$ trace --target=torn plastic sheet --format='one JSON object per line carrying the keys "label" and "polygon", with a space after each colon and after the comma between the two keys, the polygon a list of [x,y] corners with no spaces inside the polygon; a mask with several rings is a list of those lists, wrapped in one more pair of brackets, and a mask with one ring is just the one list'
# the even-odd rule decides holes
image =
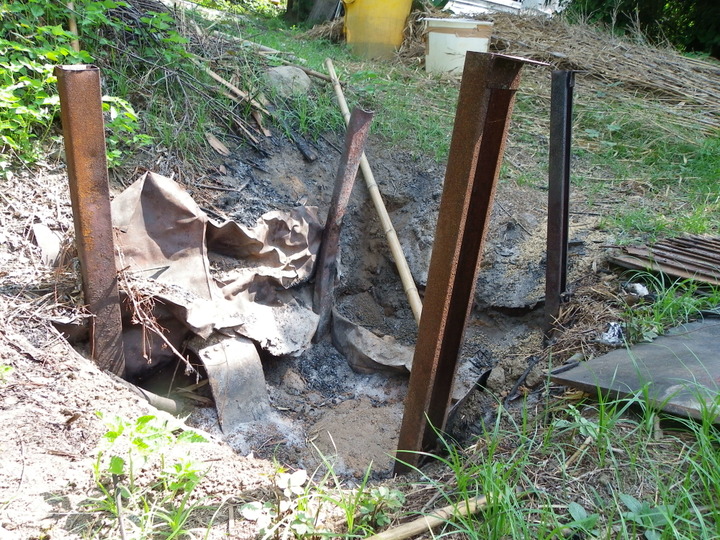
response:
{"label": "torn plastic sheet", "polygon": [[[317,321],[310,302],[299,290],[287,290],[310,279],[320,241],[322,228],[315,207],[297,207],[288,212],[270,212],[262,216],[255,227],[250,228],[230,221],[219,225],[212,222],[183,188],[171,179],[152,173],[147,173],[115,198],[112,204],[113,223],[117,230],[118,266],[138,280],[146,282],[145,290],[151,291],[169,307],[198,336],[208,338],[214,331],[235,332],[253,340],[269,353],[278,356],[299,354],[309,346]],[[230,268],[215,278],[211,272],[210,256],[231,258]]]}

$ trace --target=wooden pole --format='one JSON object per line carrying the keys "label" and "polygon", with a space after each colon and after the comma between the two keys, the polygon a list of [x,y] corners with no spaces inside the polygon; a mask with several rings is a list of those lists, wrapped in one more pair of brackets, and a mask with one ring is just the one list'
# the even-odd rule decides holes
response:
{"label": "wooden pole", "polygon": [[[395,230],[387,211],[365,153],[363,153],[360,163],[360,167],[372,200],[378,214],[399,273],[407,297],[416,322],[419,324],[422,311],[422,302]],[[325,62],[326,67],[329,73],[345,122],[349,122],[350,112],[331,59],[327,58]]]}

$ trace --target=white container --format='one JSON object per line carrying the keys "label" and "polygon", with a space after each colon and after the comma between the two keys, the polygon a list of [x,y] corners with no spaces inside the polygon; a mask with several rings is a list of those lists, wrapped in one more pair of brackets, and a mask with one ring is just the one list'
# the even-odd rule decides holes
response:
{"label": "white container", "polygon": [[447,18],[424,18],[427,25],[425,66],[428,73],[437,73],[462,74],[466,51],[487,52],[493,26],[492,22],[469,19]]}

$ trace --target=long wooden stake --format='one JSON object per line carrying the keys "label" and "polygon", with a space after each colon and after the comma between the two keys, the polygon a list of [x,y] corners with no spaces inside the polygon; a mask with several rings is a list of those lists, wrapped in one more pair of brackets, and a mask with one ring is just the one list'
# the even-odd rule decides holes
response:
{"label": "long wooden stake", "polygon": [[455,517],[460,517],[474,514],[487,505],[487,498],[483,495],[467,502],[466,504],[449,505],[428,516],[425,516],[373,536],[367,538],[366,540],[403,540],[418,535],[447,523],[450,518]]}
{"label": "long wooden stake", "polygon": [[[407,297],[416,322],[419,324],[422,311],[422,303],[396,232],[389,216],[365,153],[363,153],[360,163],[360,167],[372,200],[378,214],[399,273]],[[327,58],[325,62],[326,67],[329,73],[345,122],[349,123],[350,112],[331,59]]]}

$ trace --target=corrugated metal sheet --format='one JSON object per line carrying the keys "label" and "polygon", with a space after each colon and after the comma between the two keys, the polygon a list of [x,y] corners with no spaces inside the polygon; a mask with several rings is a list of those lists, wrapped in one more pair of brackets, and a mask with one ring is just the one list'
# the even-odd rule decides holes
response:
{"label": "corrugated metal sheet", "polygon": [[624,246],[620,255],[611,257],[611,261],[623,267],[640,270],[650,270],[662,272],[670,276],[692,279],[715,285],[720,285],[720,237],[686,236],[662,241],[650,246]]}

